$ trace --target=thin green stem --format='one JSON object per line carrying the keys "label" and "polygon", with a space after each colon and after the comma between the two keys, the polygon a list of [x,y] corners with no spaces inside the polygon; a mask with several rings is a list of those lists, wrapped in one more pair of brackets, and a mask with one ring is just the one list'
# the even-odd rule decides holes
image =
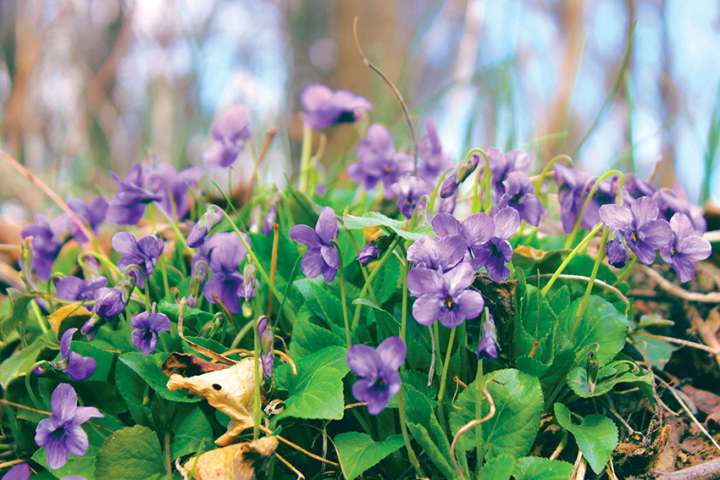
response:
{"label": "thin green stem", "polygon": [[451,357],[453,347],[456,333],[456,328],[452,328],[450,331],[450,335],[448,340],[447,349],[445,354],[445,358],[442,371],[440,383],[438,394],[438,402],[439,404],[443,401],[446,389],[447,382],[447,378]]}
{"label": "thin green stem", "polygon": [[401,273],[402,277],[402,294],[401,317],[400,336],[404,343],[406,341],[407,329],[407,316],[408,298],[407,279],[409,267],[409,263],[406,261],[402,263],[402,269]]}
{"label": "thin green stem", "polygon": [[597,254],[590,277],[590,281],[588,282],[583,296],[574,317],[573,324],[570,334],[574,334],[580,319],[587,308],[590,297],[596,280],[600,265],[605,255],[605,248],[609,232],[609,228],[605,227],[602,234],[599,248]]}
{"label": "thin green stem", "polygon": [[37,301],[33,300],[31,303],[32,309],[35,316],[38,324],[43,334],[47,333],[49,331],[48,327],[45,322],[45,320],[40,311]]}
{"label": "thin green stem", "polygon": [[300,173],[299,190],[307,194],[308,184],[309,186],[308,176],[310,169],[310,163],[312,140],[312,128],[307,123],[303,123],[303,132],[302,143],[301,158]]}
{"label": "thin green stem", "polygon": [[[359,294],[358,299],[364,299],[372,285],[372,283],[379,272],[392,254],[399,241],[399,236],[396,239],[392,241],[383,255],[378,261],[368,276]],[[351,325],[353,330],[354,330],[358,327],[359,323],[362,306],[362,304],[358,303],[355,306],[352,323]]]}
{"label": "thin green stem", "polygon": [[423,478],[424,476],[418,459],[411,445],[410,438],[407,426],[407,420],[405,412],[404,398],[402,388],[397,392],[399,418],[402,436],[409,459],[415,470],[418,478]]}
{"label": "thin green stem", "polygon": [[[481,358],[478,362],[475,383],[475,419],[482,419],[482,403],[484,395],[483,392],[483,379],[484,381],[483,359]],[[479,473],[482,467],[483,452],[482,437],[482,430],[478,429],[475,440],[476,448],[477,465],[476,466],[476,475],[479,479]],[[485,321],[487,321],[488,309],[485,309],[486,315]]]}
{"label": "thin green stem", "polygon": [[583,207],[578,216],[572,230],[568,236],[565,243],[565,249],[570,248],[576,238],[581,225],[581,223],[594,196],[603,181],[614,176],[619,176],[622,180],[624,176],[623,172],[616,170],[609,170],[597,179],[593,185],[583,205]]}
{"label": "thin green stem", "polygon": [[349,320],[347,302],[347,294],[345,284],[345,280],[342,256],[340,247],[335,242],[335,246],[339,257],[339,266],[338,270],[339,278],[339,283],[341,292],[341,296],[345,333],[347,346],[348,350],[352,345],[352,340]]}
{"label": "thin green stem", "polygon": [[41,404],[39,399],[34,392],[31,382],[31,378],[32,374],[30,372],[24,376],[24,382],[26,390],[30,398],[32,405],[36,407],[42,407],[43,405]]}
{"label": "thin green stem", "polygon": [[262,374],[260,370],[260,341],[258,329],[258,323],[259,319],[257,316],[253,322],[254,328],[254,368],[253,403],[253,418],[254,422],[253,429],[253,438],[256,439],[259,437],[259,430],[261,411],[261,390]]}
{"label": "thin green stem", "polygon": [[580,251],[584,250],[585,247],[603,226],[602,224],[597,224],[583,239],[569,254],[554,273],[542,290],[542,295],[547,295],[555,282],[572,260]]}
{"label": "thin green stem", "polygon": [[627,279],[637,261],[637,257],[633,254],[630,259],[626,265],[618,275],[614,285],[618,285]]}

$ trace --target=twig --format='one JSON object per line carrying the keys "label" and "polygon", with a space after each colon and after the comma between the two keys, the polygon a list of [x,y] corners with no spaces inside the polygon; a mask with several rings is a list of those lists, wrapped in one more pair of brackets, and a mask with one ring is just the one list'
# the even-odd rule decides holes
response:
{"label": "twig", "polygon": [[[458,462],[456,453],[457,445],[460,439],[465,433],[491,419],[496,414],[496,408],[493,400],[487,388],[487,382],[483,389],[483,394],[487,400],[489,405],[489,411],[485,416],[479,419],[474,419],[462,426],[457,432],[453,438],[450,449],[452,462],[456,469],[462,480],[466,480],[464,474]],[[482,459],[478,459],[479,463]]]}
{"label": "twig", "polygon": [[671,294],[684,300],[703,303],[720,303],[720,292],[702,293],[688,291],[680,287],[669,281],[657,272],[647,266],[641,265],[637,265],[646,275],[655,280],[659,287]]}
{"label": "twig", "polygon": [[720,458],[717,458],[708,462],[696,465],[680,470],[673,472],[654,472],[659,480],[691,480],[712,479],[716,479],[720,478]]}
{"label": "twig", "polygon": [[360,44],[358,34],[358,27],[359,17],[356,16],[353,21],[353,36],[356,48],[359,54],[362,58],[365,65],[379,75],[382,79],[389,87],[400,104],[407,123],[413,144],[414,166],[414,174],[417,174],[418,162],[418,147],[416,134],[411,120],[408,107],[399,89],[380,69],[370,61],[364,52]]}
{"label": "twig", "polygon": [[[629,311],[630,305],[630,300],[616,287],[602,280],[596,278],[594,280],[594,284],[607,289],[614,293],[626,306],[626,311]],[[580,275],[568,274],[561,274],[556,276],[557,279],[566,280],[573,280],[588,283],[591,281],[590,277]],[[533,277],[544,278],[552,277],[554,274],[542,274],[538,275],[533,275]]]}
{"label": "twig", "polygon": [[95,236],[92,232],[72,210],[63,199],[46,184],[16,160],[0,148],[0,156],[5,162],[9,164],[19,173],[28,179],[34,185],[44,193],[57,205],[62,209],[81,231],[91,245],[97,245]]}
{"label": "twig", "polygon": [[286,459],[278,453],[276,451],[275,455],[283,464],[295,474],[298,480],[304,480],[305,478],[304,474],[301,472],[293,465]]}
{"label": "twig", "polygon": [[675,399],[686,413],[705,436],[708,438],[718,451],[720,451],[720,445],[707,430],[703,425],[694,415],[687,405],[677,393],[674,388],[668,383],[656,374],[655,373],[655,378],[667,389],[668,389]]}
{"label": "twig", "polygon": [[315,454],[305,449],[299,445],[275,433],[271,430],[263,425],[259,425],[259,429],[268,435],[275,436],[279,441],[312,458],[323,463],[336,467],[340,465],[335,462]]}
{"label": "twig", "polygon": [[237,364],[237,362],[223,355],[213,351],[187,339],[184,334],[184,307],[187,300],[186,298],[182,298],[179,303],[177,327],[179,337],[185,342],[194,350],[199,353],[207,356],[214,360],[231,365]]}
{"label": "twig", "polygon": [[572,480],[584,480],[587,467],[587,465],[583,456],[582,451],[578,448],[578,453],[574,464],[574,468],[573,473],[571,477]]}
{"label": "twig", "polygon": [[713,348],[706,345],[682,339],[666,336],[653,334],[648,332],[641,331],[636,333],[635,335],[664,341],[696,349],[705,351],[712,354],[716,354],[720,353],[720,348]]}

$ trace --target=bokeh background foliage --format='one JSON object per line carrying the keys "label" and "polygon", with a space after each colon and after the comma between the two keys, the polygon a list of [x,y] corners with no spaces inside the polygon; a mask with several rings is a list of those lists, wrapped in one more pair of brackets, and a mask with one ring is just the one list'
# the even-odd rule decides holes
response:
{"label": "bokeh background foliage", "polygon": [[[257,131],[278,126],[282,140],[275,142],[263,176],[282,183],[297,162],[301,132],[297,101],[302,86],[317,81],[349,89],[374,100],[373,118],[401,130],[405,128],[389,89],[363,65],[352,42],[352,18],[360,15],[360,33],[366,52],[402,88],[415,119],[435,118],[446,149],[457,159],[471,144],[533,149],[541,162],[558,153],[569,153],[594,174],[616,164],[645,176],[652,174],[665,186],[680,181],[692,199],[702,203],[720,194],[720,176],[716,167],[720,137],[720,65],[716,54],[720,46],[720,5],[714,0],[456,0],[270,1],[236,0],[162,0],[93,2],[82,0],[1,0],[0,7],[0,137],[3,148],[48,181],[62,196],[86,196],[111,186],[107,170],[125,173],[131,164],[149,157],[182,165],[200,163],[210,120],[222,107],[239,102],[251,107]],[[46,200],[0,164],[0,207],[4,236],[16,235],[16,226],[45,207]],[[340,161],[352,139],[352,129],[337,129],[330,137],[325,164]]]}

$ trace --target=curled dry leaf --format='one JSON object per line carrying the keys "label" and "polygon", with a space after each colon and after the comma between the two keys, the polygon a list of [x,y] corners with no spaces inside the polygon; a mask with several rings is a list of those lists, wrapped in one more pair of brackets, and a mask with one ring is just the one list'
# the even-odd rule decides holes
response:
{"label": "curled dry leaf", "polygon": [[214,371],[217,371],[229,368],[227,365],[220,365],[203,359],[195,355],[174,352],[170,355],[163,364],[163,371],[168,376],[176,374],[187,377],[195,376]]}
{"label": "curled dry leaf", "polygon": [[268,436],[253,441],[240,443],[212,450],[190,459],[177,467],[185,480],[192,478],[198,480],[223,480],[227,479],[244,480],[251,480],[256,478],[256,465],[258,458],[267,458],[276,450],[279,441],[273,436]]}

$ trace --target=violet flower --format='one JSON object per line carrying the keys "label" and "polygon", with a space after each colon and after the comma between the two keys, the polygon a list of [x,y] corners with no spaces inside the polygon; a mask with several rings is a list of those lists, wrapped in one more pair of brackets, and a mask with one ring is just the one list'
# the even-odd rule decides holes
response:
{"label": "violet flower", "polygon": [[[96,315],[104,319],[111,319],[117,316],[124,310],[126,305],[123,299],[122,291],[117,288],[100,287],[96,292],[95,297],[96,301],[94,311]],[[86,334],[86,332],[81,333]]]}
{"label": "violet flower", "polygon": [[498,357],[499,349],[496,326],[492,314],[489,313],[482,326],[482,334],[480,338],[476,352],[477,357],[489,360],[495,359]]}
{"label": "violet flower", "polygon": [[407,254],[407,258],[415,267],[437,270],[441,272],[446,272],[456,266],[464,259],[467,247],[465,242],[458,235],[448,236],[449,237],[431,238],[426,236],[416,240],[408,249]]}
{"label": "violet flower", "polygon": [[57,297],[65,300],[78,301],[85,301],[94,300],[97,290],[107,285],[107,279],[103,277],[99,277],[88,280],[85,280],[75,276],[54,277],[55,290]]}
{"label": "violet flower", "polygon": [[695,276],[696,263],[709,257],[712,252],[711,246],[709,242],[697,233],[689,217],[683,213],[675,213],[669,222],[672,232],[672,242],[660,248],[660,253],[663,259],[670,264],[681,282],[686,282],[692,280]]}
{"label": "violet flower", "polygon": [[71,385],[63,383],[57,386],[51,396],[52,416],[39,421],[36,429],[35,440],[37,445],[45,449],[47,464],[52,469],[56,469],[65,465],[69,455],[78,456],[84,456],[89,446],[88,436],[80,426],[92,418],[99,418],[103,416],[96,407],[78,407],[77,402],[77,394]]}
{"label": "violet flower", "polygon": [[368,242],[361,248],[357,256],[357,260],[361,265],[365,266],[378,258],[380,253],[377,245],[373,242]]}
{"label": "violet flower", "polygon": [[273,350],[274,342],[274,335],[267,316],[263,316],[259,319],[257,327],[261,348],[261,361],[264,378],[271,378],[273,374],[274,368]]}
{"label": "violet flower", "polygon": [[413,159],[404,153],[396,153],[392,138],[386,128],[379,124],[373,124],[368,128],[367,137],[358,142],[357,153],[358,161],[348,166],[348,175],[350,179],[362,185],[367,190],[373,189],[378,182],[382,182],[387,195],[390,188],[402,176],[413,171]]}
{"label": "violet flower", "polygon": [[131,339],[133,345],[145,355],[148,355],[155,350],[160,332],[169,331],[170,327],[170,320],[164,313],[155,313],[146,311],[134,316],[130,322],[130,327],[132,328]]}
{"label": "violet flower", "polygon": [[498,208],[511,207],[518,211],[520,218],[529,224],[536,226],[540,224],[540,219],[544,212],[542,204],[535,194],[535,191],[530,179],[526,173],[521,171],[516,171],[509,173],[503,184],[505,191],[501,196],[498,202]]}
{"label": "violet flower", "polygon": [[352,346],[347,353],[347,362],[350,369],[360,377],[352,386],[353,396],[358,400],[367,404],[368,412],[372,415],[377,415],[386,408],[390,399],[401,389],[401,380],[398,370],[405,360],[406,354],[406,346],[403,340],[397,336],[386,338],[376,349],[369,346],[360,344]]}
{"label": "violet flower", "polygon": [[439,320],[442,325],[449,328],[456,327],[466,320],[477,318],[484,308],[484,299],[480,293],[470,288],[475,278],[475,272],[468,262],[463,262],[453,269],[445,273],[423,268],[415,268],[409,272],[407,282],[410,293],[417,298],[414,303],[412,309],[414,318],[422,325],[428,326]]}
{"label": "violet flower", "polygon": [[492,231],[493,233],[489,241],[482,245],[472,250],[476,264],[484,266],[486,269],[490,278],[496,282],[504,282],[507,278],[509,274],[509,269],[507,265],[512,258],[513,252],[512,247],[508,240],[518,229],[520,222],[520,217],[516,210],[512,208],[507,207],[501,209],[494,214],[492,218],[493,227]]}
{"label": "violet flower", "polygon": [[[527,172],[531,163],[531,158],[527,153],[517,150],[512,151],[506,154],[495,148],[487,149],[488,161],[490,165],[491,177],[493,188],[497,194],[502,195],[505,191],[504,183],[510,173],[517,171]],[[484,164],[480,165],[481,171],[485,168]]]}
{"label": "violet flower", "polygon": [[123,181],[114,173],[111,175],[118,186],[119,190],[110,201],[107,213],[107,219],[112,223],[120,225],[133,225],[137,224],[144,214],[148,204],[162,199],[161,196],[146,189],[143,168],[140,164],[133,166]]}
{"label": "violet flower", "polygon": [[560,216],[564,231],[568,233],[573,229],[584,202],[584,197],[583,193],[588,179],[588,175],[578,169],[559,164],[555,164],[554,169],[555,178],[558,186],[558,194],[560,206]]}
{"label": "violet flower", "polygon": [[606,254],[609,264],[617,268],[621,268],[625,266],[629,258],[626,247],[624,245],[622,240],[618,237],[617,237],[607,242],[606,247]]}
{"label": "violet flower", "polygon": [[174,165],[166,163],[162,163],[153,167],[149,173],[147,181],[149,190],[159,196],[159,205],[166,213],[178,219],[182,219],[186,217],[189,211],[189,201],[188,190],[197,184],[203,175],[203,171],[198,167],[193,167],[182,170],[178,172]]}
{"label": "violet flower", "polygon": [[451,215],[442,213],[437,215],[432,222],[433,231],[437,234],[439,238],[444,239],[447,243],[443,248],[451,248],[453,252],[458,248],[462,248],[462,252],[467,252],[467,256],[470,261],[472,266],[476,269],[482,266],[477,259],[475,255],[475,251],[484,245],[492,238],[494,230],[494,224],[492,219],[483,213],[473,215],[461,222]]}
{"label": "violet flower", "polygon": [[248,109],[242,105],[234,105],[225,110],[216,118],[211,127],[211,143],[204,155],[204,159],[207,164],[225,168],[231,166],[237,159],[239,155],[244,149],[246,141],[250,138],[251,132],[249,127],[250,119],[250,114]]}
{"label": "violet flower", "polygon": [[23,462],[16,465],[9,469],[3,476],[1,480],[29,480],[31,477],[31,470],[28,464]]}
{"label": "violet flower", "polygon": [[273,227],[276,223],[277,219],[277,208],[275,204],[271,203],[268,209],[263,221],[262,230],[263,234],[267,236],[273,231]]}
{"label": "violet flower", "polygon": [[642,197],[627,204],[620,205],[616,204],[600,206],[599,214],[603,222],[621,234],[626,244],[633,252],[641,262],[648,265],[653,263],[658,249],[669,246],[672,240],[672,231],[667,221],[659,218],[659,209],[651,197]]}
{"label": "violet flower", "polygon": [[[101,225],[105,220],[109,206],[108,202],[103,197],[97,197],[87,204],[77,199],[72,199],[67,201],[69,208],[95,233],[97,233]],[[78,243],[85,244],[88,240],[85,235],[75,223],[71,221],[70,224],[72,235]]]}
{"label": "violet flower", "polygon": [[55,369],[67,373],[72,380],[77,381],[82,381],[92,376],[96,369],[96,361],[92,356],[85,357],[75,352],[71,351],[71,344],[73,336],[79,330],[76,328],[70,328],[63,333],[60,343],[60,360],[51,364]]}
{"label": "violet flower", "polygon": [[222,211],[216,205],[210,205],[207,210],[193,226],[187,237],[187,243],[190,248],[199,248],[205,241],[210,230],[223,219]]}
{"label": "violet flower", "polygon": [[447,155],[443,151],[442,146],[437,133],[435,122],[429,119],[426,123],[426,135],[419,140],[418,145],[418,155],[421,160],[419,167],[418,175],[427,181],[433,183],[441,173],[451,167],[452,163]]}
{"label": "violet flower", "polygon": [[239,312],[241,307],[239,300],[244,294],[244,284],[243,277],[238,270],[240,264],[248,253],[243,244],[236,234],[227,232],[215,234],[207,240],[203,248],[209,258],[208,267],[212,275],[209,281],[205,284],[204,295],[210,303],[215,304],[218,300],[234,313]]}
{"label": "violet flower", "polygon": [[684,213],[690,220],[694,228],[699,235],[706,231],[707,226],[702,209],[690,203],[681,187],[676,185],[673,189],[659,189],[653,196],[657,203],[659,208],[661,217],[668,221],[677,213]]}
{"label": "violet flower", "polygon": [[397,183],[392,185],[391,190],[395,197],[398,209],[405,218],[410,219],[416,208],[425,206],[425,196],[430,193],[431,188],[427,182],[420,178],[415,176],[406,175],[400,178]]}
{"label": "violet flower", "polygon": [[314,84],[306,87],[301,96],[301,101],[303,109],[303,119],[306,124],[315,129],[322,129],[342,123],[353,123],[358,120],[366,113],[370,111],[372,107],[369,101],[346,90],[333,91],[323,85]]}
{"label": "violet flower", "polygon": [[641,179],[636,176],[631,174],[626,176],[625,185],[625,191],[633,200],[644,196],[652,196],[657,190],[657,188],[649,182]]}
{"label": "violet flower", "polygon": [[44,216],[38,214],[35,218],[36,223],[27,226],[20,232],[23,239],[32,237],[31,245],[32,261],[31,267],[39,279],[44,280],[48,280],[52,272],[53,264],[64,244],[67,225],[66,217],[62,216],[50,221]]}
{"label": "violet flower", "polygon": [[306,277],[316,277],[322,274],[325,281],[330,282],[335,278],[338,268],[341,268],[339,260],[339,253],[333,243],[337,235],[338,225],[334,211],[327,206],[320,215],[314,229],[306,225],[295,225],[290,231],[290,236],[293,240],[309,248],[301,260],[301,267]]}
{"label": "violet flower", "polygon": [[150,278],[159,257],[163,250],[164,246],[163,242],[154,235],[148,235],[137,240],[134,235],[128,232],[119,232],[114,235],[112,239],[112,245],[114,250],[121,254],[121,257],[117,264],[119,268],[125,271],[132,265],[139,267],[141,274],[132,268],[129,273],[135,280],[140,288],[144,288],[145,280]]}
{"label": "violet flower", "polygon": [[480,155],[477,153],[473,153],[467,161],[465,161],[455,169],[449,173],[441,185],[440,196],[443,199],[454,197],[460,185],[475,171],[479,164],[480,160]]}

